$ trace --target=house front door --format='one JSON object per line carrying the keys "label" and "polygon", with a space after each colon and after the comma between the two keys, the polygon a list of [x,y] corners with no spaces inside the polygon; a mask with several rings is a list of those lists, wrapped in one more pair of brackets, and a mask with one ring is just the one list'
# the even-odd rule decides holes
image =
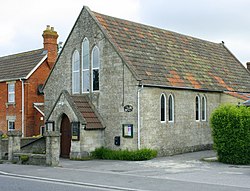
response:
{"label": "house front door", "polygon": [[67,158],[69,158],[71,145],[71,126],[69,118],[68,119],[67,115],[63,114],[62,118],[60,131],[61,135],[60,148],[60,157]]}

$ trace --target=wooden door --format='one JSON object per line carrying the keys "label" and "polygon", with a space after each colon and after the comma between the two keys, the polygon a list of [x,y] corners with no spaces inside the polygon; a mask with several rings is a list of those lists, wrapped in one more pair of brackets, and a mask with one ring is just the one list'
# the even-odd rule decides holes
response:
{"label": "wooden door", "polygon": [[71,145],[71,125],[68,117],[66,116],[68,115],[63,114],[61,123],[61,127],[60,131],[61,135],[60,148],[60,156],[64,158],[69,158]]}

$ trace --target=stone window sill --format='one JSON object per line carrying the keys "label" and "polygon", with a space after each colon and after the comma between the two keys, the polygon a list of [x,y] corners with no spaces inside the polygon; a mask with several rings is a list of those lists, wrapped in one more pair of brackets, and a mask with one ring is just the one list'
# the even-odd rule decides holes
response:
{"label": "stone window sill", "polygon": [[16,107],[16,103],[14,102],[10,102],[6,103],[6,108],[8,108],[10,106]]}

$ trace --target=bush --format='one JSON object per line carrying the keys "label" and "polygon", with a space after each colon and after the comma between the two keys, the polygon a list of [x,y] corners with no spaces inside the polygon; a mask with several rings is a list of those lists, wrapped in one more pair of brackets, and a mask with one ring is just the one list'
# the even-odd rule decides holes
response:
{"label": "bush", "polygon": [[212,134],[214,142],[214,147],[217,152],[219,162],[222,162],[232,164],[250,164],[250,107],[229,105],[224,105],[215,110],[212,114],[210,119],[212,130]]}
{"label": "bush", "polygon": [[27,155],[21,155],[20,158],[22,164],[26,163],[29,159],[29,156]]}
{"label": "bush", "polygon": [[102,148],[97,148],[96,150],[92,152],[92,157],[98,159],[118,160],[122,160],[135,161],[149,160],[155,158],[157,155],[157,151],[149,149],[143,149],[131,151],[127,150],[113,150],[101,147]]}
{"label": "bush", "polygon": [[8,138],[8,135],[6,134],[2,134],[2,138],[4,139]]}

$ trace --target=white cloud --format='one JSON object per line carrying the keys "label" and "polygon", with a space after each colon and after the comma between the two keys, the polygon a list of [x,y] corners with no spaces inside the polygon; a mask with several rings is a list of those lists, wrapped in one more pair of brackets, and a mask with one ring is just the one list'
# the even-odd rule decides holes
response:
{"label": "white cloud", "polygon": [[0,55],[12,54],[14,53],[42,47],[42,31],[45,29],[46,25],[53,25],[59,34],[59,41],[65,41],[79,14],[83,6],[88,6],[91,10],[117,17],[128,19],[138,18],[139,0],[129,0],[125,1],[109,0],[75,0],[71,1],[51,0],[36,1],[32,0],[10,0],[1,2],[0,11],[0,22],[2,26],[0,32]]}
{"label": "white cloud", "polygon": [[1,46],[8,46],[9,42],[12,41],[12,40],[15,35],[13,31],[10,27],[5,28],[7,29],[1,30],[0,31],[0,42]]}
{"label": "white cloud", "polygon": [[124,1],[118,0],[104,0],[100,1],[94,0],[87,0],[82,2],[87,3],[84,5],[88,6],[91,10],[105,14],[109,14],[108,15],[131,20],[138,19],[139,15],[138,16],[138,12],[140,5],[140,1],[138,0],[122,0]]}

